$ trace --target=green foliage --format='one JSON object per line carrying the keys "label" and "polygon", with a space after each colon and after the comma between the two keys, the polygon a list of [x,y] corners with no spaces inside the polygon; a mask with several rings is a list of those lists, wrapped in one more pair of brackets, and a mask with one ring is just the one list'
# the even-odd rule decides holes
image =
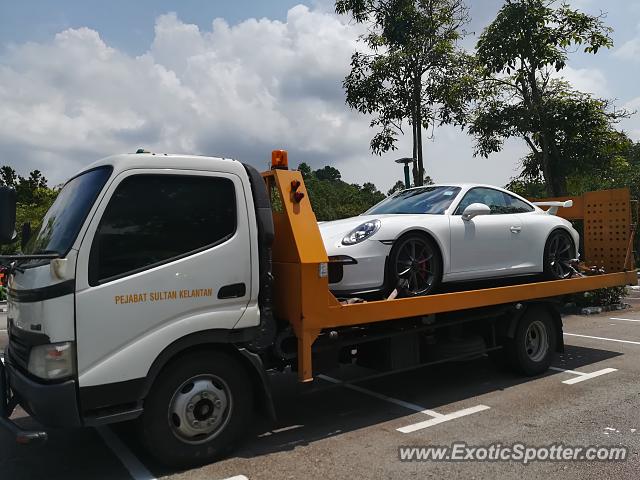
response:
{"label": "green foliage", "polygon": [[36,170],[32,171],[26,178],[17,174],[13,168],[7,165],[0,167],[0,185],[12,187],[16,190],[17,197],[16,214],[16,223],[18,234],[18,238],[15,243],[0,247],[0,253],[7,254],[15,253],[19,250],[20,244],[21,224],[29,222],[34,230],[38,228],[45,214],[55,199],[58,193],[57,189],[52,189],[47,186],[47,181],[40,171]]}
{"label": "green foliage", "polygon": [[367,23],[370,28],[362,39],[368,50],[354,53],[351,62],[351,71],[344,81],[347,105],[363,113],[375,115],[369,126],[378,130],[369,144],[373,152],[379,154],[395,149],[398,136],[404,134],[405,121],[411,126],[413,141],[413,176],[415,185],[422,185],[424,173],[422,143],[422,129],[444,124],[465,125],[469,100],[475,96],[475,64],[473,58],[457,46],[457,42],[464,34],[462,28],[468,21],[468,10],[462,0],[338,0],[335,7],[338,13],[351,15],[357,23]]}
{"label": "green foliage", "polygon": [[613,287],[595,290],[593,291],[575,294],[571,296],[571,301],[576,304],[579,308],[595,306],[609,306],[619,304],[622,302],[623,297],[627,295],[627,291],[626,287],[622,286],[620,287]]}
{"label": "green foliage", "polygon": [[604,25],[601,18],[582,13],[563,3],[557,8],[552,7],[556,2],[545,0],[507,0],[492,23],[484,30],[477,44],[477,51],[480,60],[489,73],[505,73],[517,81],[529,82],[531,74],[545,75],[551,69],[558,71],[565,67],[568,53],[577,46],[583,46],[586,53],[596,53],[601,47],[610,48],[613,44],[610,35],[612,29]]}
{"label": "green foliage", "polygon": [[404,182],[399,180],[387,192],[387,196],[390,196],[399,191],[403,191],[406,187]]}
{"label": "green foliage", "polygon": [[611,29],[603,24],[601,17],[591,16],[572,9],[565,4],[555,7],[553,2],[545,0],[508,0],[500,10],[495,20],[484,30],[477,44],[477,59],[484,69],[482,94],[469,131],[476,137],[476,154],[486,156],[501,149],[505,138],[516,137],[524,139],[531,151],[522,161],[522,179],[533,182],[543,181],[548,196],[566,195],[568,191],[567,178],[586,170],[607,169],[618,155],[619,137],[613,126],[620,118],[628,116],[628,112],[611,110],[610,102],[574,90],[568,83],[554,79],[552,75],[565,67],[568,53],[580,46],[587,54],[612,46]]}
{"label": "green foliage", "polygon": [[615,131],[617,141],[613,145],[612,158],[608,163],[599,167],[575,173],[568,178],[568,191],[573,195],[579,195],[589,191],[605,189],[620,188],[626,187],[630,189],[631,197],[635,199],[640,199],[640,142],[635,143],[623,133]]}
{"label": "green foliage", "polygon": [[309,198],[318,221],[329,221],[358,215],[386,197],[379,191],[373,183],[365,183],[361,186],[356,184],[349,184],[341,180],[340,172],[332,166],[313,171],[306,163],[302,163],[297,169],[302,173]]}
{"label": "green foliage", "polygon": [[[610,141],[605,147],[610,150],[606,153],[607,161],[600,164],[594,164],[590,168],[578,169],[568,174],[566,178],[568,195],[581,195],[589,191],[619,188],[629,188],[633,199],[640,199],[640,142],[635,143],[622,132],[611,131],[608,133]],[[546,188],[543,180],[538,176],[521,175],[507,184],[506,188],[528,198],[541,198],[547,196]],[[595,145],[594,150],[599,149]],[[589,153],[584,153],[588,157]]]}
{"label": "green foliage", "polygon": [[335,168],[330,166],[326,166],[321,169],[314,171],[315,175],[318,180],[324,180],[335,181],[341,179],[341,175],[339,171]]}

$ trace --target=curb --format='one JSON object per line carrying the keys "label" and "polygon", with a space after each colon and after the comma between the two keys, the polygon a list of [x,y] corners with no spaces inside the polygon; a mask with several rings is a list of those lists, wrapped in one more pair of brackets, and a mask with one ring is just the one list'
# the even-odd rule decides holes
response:
{"label": "curb", "polygon": [[627,309],[632,307],[627,303],[621,303],[617,304],[600,306],[582,307],[583,308],[578,307],[574,304],[566,304],[562,310],[562,314],[577,315],[590,315],[599,314],[605,312],[618,311]]}

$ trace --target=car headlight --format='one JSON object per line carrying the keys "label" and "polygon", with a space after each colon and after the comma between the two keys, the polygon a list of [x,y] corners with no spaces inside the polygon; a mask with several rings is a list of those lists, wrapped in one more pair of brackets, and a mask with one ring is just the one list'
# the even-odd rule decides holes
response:
{"label": "car headlight", "polygon": [[378,231],[382,223],[378,220],[373,220],[364,223],[360,225],[347,234],[343,239],[342,242],[343,245],[353,245],[359,243],[372,235]]}
{"label": "car headlight", "polygon": [[52,344],[40,345],[32,347],[29,358],[28,371],[32,374],[40,378],[48,380],[54,380],[69,377],[75,374],[75,350],[73,342],[62,342]]}

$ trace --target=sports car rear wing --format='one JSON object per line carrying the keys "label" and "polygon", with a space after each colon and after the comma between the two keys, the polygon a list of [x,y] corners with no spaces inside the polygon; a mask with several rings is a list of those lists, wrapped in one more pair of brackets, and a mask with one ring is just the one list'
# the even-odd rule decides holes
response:
{"label": "sports car rear wing", "polygon": [[561,201],[539,202],[533,202],[533,204],[540,207],[545,206],[551,207],[545,211],[551,215],[555,215],[560,207],[565,208],[569,208],[573,206],[573,200],[569,200],[565,201]]}

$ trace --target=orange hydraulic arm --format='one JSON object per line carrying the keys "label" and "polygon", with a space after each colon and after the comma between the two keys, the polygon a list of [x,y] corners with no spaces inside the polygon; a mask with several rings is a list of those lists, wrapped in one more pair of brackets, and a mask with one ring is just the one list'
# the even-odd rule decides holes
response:
{"label": "orange hydraulic arm", "polygon": [[[611,264],[618,266],[617,273],[486,289],[432,295],[420,297],[352,304],[340,304],[329,290],[327,265],[328,258],[300,171],[286,171],[286,151],[276,151],[273,156],[274,170],[262,173],[271,195],[275,233],[273,249],[273,274],[277,286],[274,290],[274,308],[276,316],[290,323],[298,340],[298,377],[304,382],[313,380],[312,357],[312,345],[323,329],[372,323],[389,320],[434,314],[550,297],[608,287],[637,283],[636,270],[623,270],[627,249],[626,245],[631,242],[629,193],[626,189],[593,193],[586,204],[574,207],[571,213],[585,220],[585,230],[592,227],[598,242],[609,213],[619,212],[613,224],[621,227],[608,227],[607,232],[618,233],[618,240],[624,234],[624,248],[616,246],[612,248],[597,247]],[[625,221],[617,221],[622,215]]]}

